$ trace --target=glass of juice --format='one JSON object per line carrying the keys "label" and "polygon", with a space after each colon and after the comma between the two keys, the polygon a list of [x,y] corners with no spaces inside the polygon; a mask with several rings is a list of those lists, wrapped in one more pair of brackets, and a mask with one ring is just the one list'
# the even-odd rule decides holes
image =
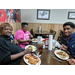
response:
{"label": "glass of juice", "polygon": [[42,52],[43,50],[43,46],[44,42],[38,42],[38,48],[39,52]]}

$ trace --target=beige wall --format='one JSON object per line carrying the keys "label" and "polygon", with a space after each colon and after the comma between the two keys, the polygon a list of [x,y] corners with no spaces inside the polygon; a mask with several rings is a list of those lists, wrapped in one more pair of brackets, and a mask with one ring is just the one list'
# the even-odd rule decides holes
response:
{"label": "beige wall", "polygon": [[50,19],[48,20],[38,20],[37,17],[37,9],[21,9],[21,22],[35,23],[55,23],[62,24],[66,22],[70,21],[74,23],[75,23],[75,19],[68,19],[68,12],[75,12],[75,9],[49,9],[50,11]]}
{"label": "beige wall", "polygon": [[38,30],[38,27],[41,26],[43,30],[45,30],[49,32],[50,30],[51,29],[52,29],[57,32],[56,33],[55,39],[57,39],[58,35],[59,35],[59,31],[62,30],[63,30],[63,24],[57,24],[45,23],[29,23],[29,25],[27,26],[29,26],[28,30],[33,29],[33,31]]}
{"label": "beige wall", "polygon": [[[51,28],[52,29],[55,30],[57,32],[55,38],[56,40],[59,34],[59,30],[63,30],[62,24],[57,24],[45,23],[28,23],[28,30],[31,31],[29,30],[33,29],[33,31],[38,30],[38,27],[41,26],[43,30],[45,30],[49,32]],[[16,31],[20,29],[21,29],[21,23],[9,23],[11,24],[13,28],[13,32],[11,33],[15,34]],[[0,24],[1,24],[1,23],[0,22]]]}

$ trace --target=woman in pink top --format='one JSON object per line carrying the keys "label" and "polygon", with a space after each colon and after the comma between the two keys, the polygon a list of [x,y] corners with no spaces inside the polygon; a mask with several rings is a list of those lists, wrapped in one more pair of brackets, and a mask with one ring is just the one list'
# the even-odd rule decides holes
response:
{"label": "woman in pink top", "polygon": [[22,29],[18,30],[15,34],[15,41],[16,39],[19,43],[19,44],[22,48],[22,49],[26,48],[24,47],[29,44],[30,41],[31,43],[31,38],[33,38],[33,37],[29,31],[28,30],[28,23],[21,23]]}

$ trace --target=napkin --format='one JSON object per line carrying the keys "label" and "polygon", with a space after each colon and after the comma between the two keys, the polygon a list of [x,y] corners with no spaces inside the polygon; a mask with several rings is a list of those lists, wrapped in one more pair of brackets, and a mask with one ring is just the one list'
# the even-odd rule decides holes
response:
{"label": "napkin", "polygon": [[49,50],[52,50],[52,47],[53,35],[49,35]]}

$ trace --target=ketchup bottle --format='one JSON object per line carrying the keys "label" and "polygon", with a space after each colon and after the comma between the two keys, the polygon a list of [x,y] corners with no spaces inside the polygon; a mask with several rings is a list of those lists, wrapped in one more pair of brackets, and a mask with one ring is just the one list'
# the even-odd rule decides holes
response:
{"label": "ketchup bottle", "polygon": [[45,48],[48,48],[49,42],[49,38],[45,38]]}

